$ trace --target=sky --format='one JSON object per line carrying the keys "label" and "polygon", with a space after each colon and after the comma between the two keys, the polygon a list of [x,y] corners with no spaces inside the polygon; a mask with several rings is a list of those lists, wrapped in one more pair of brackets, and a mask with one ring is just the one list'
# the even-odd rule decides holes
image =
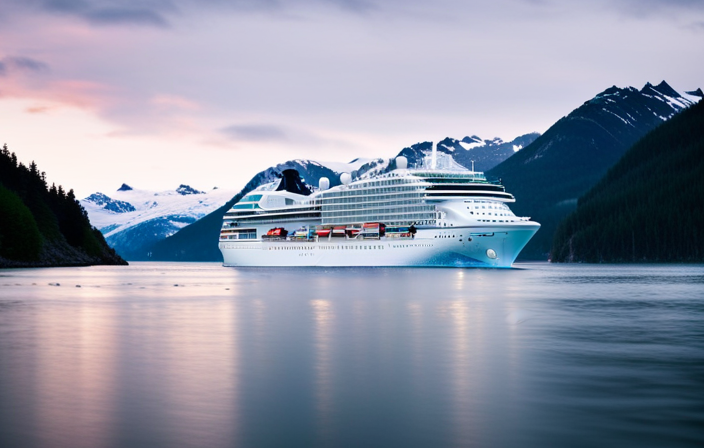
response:
{"label": "sky", "polygon": [[257,172],[290,159],[346,162],[358,157],[392,157],[412,143],[473,135],[508,140],[530,132],[544,132],[557,120],[611,85],[639,87],[664,80],[680,92],[704,86],[704,0],[497,0],[493,1],[417,0],[0,0],[0,140],[26,164],[34,160],[50,181],[75,190],[79,199],[99,190],[108,195],[124,182],[136,188],[167,191],[185,183],[204,191],[216,187],[238,190]]}

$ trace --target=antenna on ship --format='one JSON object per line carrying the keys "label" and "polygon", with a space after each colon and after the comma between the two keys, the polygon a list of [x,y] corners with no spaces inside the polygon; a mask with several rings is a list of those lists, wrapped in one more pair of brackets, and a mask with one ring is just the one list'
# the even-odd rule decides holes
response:
{"label": "antenna on ship", "polygon": [[431,143],[432,152],[431,159],[431,169],[435,171],[437,164],[437,145],[432,142]]}
{"label": "antenna on ship", "polygon": [[474,160],[471,161],[472,167],[472,172],[476,171],[474,169]]}

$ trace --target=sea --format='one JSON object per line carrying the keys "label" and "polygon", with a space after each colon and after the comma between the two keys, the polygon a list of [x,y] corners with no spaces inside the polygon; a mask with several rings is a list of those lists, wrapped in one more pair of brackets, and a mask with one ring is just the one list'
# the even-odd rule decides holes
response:
{"label": "sea", "polygon": [[127,267],[94,267],[0,270],[0,447],[15,447],[501,447],[704,447],[704,265],[612,265],[517,263],[514,269],[378,268],[228,268],[216,263],[133,263]]}

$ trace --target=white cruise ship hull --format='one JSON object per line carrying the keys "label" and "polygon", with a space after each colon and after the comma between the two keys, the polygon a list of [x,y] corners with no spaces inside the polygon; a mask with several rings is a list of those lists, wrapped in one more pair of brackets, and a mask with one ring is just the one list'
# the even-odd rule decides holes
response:
{"label": "white cruise ship hull", "polygon": [[314,241],[221,241],[219,245],[226,266],[294,267],[307,266],[340,267],[354,266],[361,267],[407,266],[444,267],[477,267],[510,268],[520,252],[539,228],[540,224],[530,221],[501,225],[419,229],[414,238],[391,238],[369,239],[325,238]]}

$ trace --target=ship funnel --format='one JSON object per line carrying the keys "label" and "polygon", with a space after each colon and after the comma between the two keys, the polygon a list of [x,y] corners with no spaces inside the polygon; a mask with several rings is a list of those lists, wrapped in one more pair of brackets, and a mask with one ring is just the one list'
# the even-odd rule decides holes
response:
{"label": "ship funnel", "polygon": [[298,172],[294,169],[285,169],[281,174],[281,180],[278,187],[277,186],[276,191],[285,191],[306,196],[311,194],[311,192],[306,185]]}
{"label": "ship funnel", "polygon": [[408,163],[407,158],[403,156],[399,156],[395,158],[397,170],[398,169],[407,169]]}
{"label": "ship funnel", "polygon": [[352,179],[350,173],[342,173],[340,176],[340,180],[343,185],[348,185],[350,184]]}
{"label": "ship funnel", "polygon": [[326,177],[321,177],[319,180],[319,190],[322,191],[328,190],[330,186],[330,182],[328,178]]}

